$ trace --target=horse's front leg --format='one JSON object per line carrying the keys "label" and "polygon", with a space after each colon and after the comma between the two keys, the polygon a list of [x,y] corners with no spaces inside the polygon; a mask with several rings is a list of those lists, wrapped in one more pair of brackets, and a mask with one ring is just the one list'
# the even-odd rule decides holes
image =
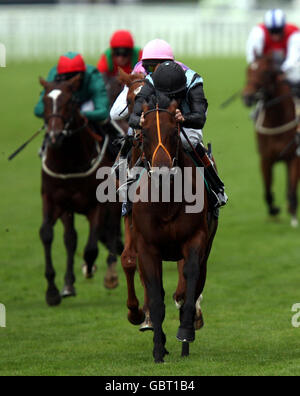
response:
{"label": "horse's front leg", "polygon": [[156,363],[164,363],[164,357],[168,352],[165,347],[166,341],[166,337],[163,331],[162,325],[165,317],[165,308],[164,299],[165,293],[163,288],[162,275],[162,260],[159,254],[153,246],[150,246],[144,242],[142,237],[139,235],[138,246],[138,254],[140,270],[149,301],[150,316],[154,331],[154,343],[153,356]]}
{"label": "horse's front leg", "polygon": [[61,302],[61,296],[56,286],[55,282],[55,278],[56,274],[53,266],[51,250],[52,245],[54,237],[54,226],[60,214],[50,205],[48,197],[45,195],[43,195],[43,223],[40,229],[40,237],[44,247],[44,251],[46,264],[45,276],[48,282],[48,286],[46,294],[46,301],[49,306],[58,306]]}
{"label": "horse's front leg", "polygon": [[[185,244],[183,251],[185,259],[183,274],[186,281],[186,295],[184,304],[181,309],[180,322],[180,326],[177,335],[178,340],[182,342],[193,342],[195,338],[195,325],[194,323],[196,311],[196,307],[195,305],[198,298],[204,287],[203,274],[203,269],[201,272],[201,266],[205,259],[207,247],[207,240],[205,231],[200,231],[198,235],[191,241]],[[200,289],[199,285],[203,285]]]}
{"label": "horse's front leg", "polygon": [[99,251],[98,247],[98,243],[100,232],[100,207],[98,206],[90,211],[87,216],[89,223],[89,228],[90,228],[88,241],[84,251],[84,259],[83,272],[86,278],[92,278],[94,273],[96,269],[95,262],[98,256]]}
{"label": "horse's front leg", "polygon": [[289,212],[292,218],[291,219],[291,226],[295,228],[298,227],[299,223],[297,217],[298,201],[297,192],[298,184],[298,180],[300,161],[299,157],[296,157],[287,163],[288,171],[288,187],[287,196],[289,204]]}
{"label": "horse's front leg", "polygon": [[137,254],[133,243],[131,225],[131,217],[126,215],[125,220],[125,247],[123,252],[121,258],[122,267],[126,276],[128,293],[127,306],[129,310],[128,317],[129,322],[134,325],[138,325],[143,323],[145,316],[144,312],[139,308],[139,302],[136,295],[134,279],[137,268]]}
{"label": "horse's front leg", "polygon": [[268,206],[269,214],[272,216],[277,216],[280,212],[280,208],[275,206],[274,203],[274,197],[272,192],[273,174],[273,166],[272,162],[268,159],[262,158],[261,161],[261,167],[263,176],[265,192],[265,199]]}
{"label": "horse's front leg", "polygon": [[64,287],[62,291],[62,296],[63,298],[72,296],[76,296],[76,291],[74,285],[75,281],[74,266],[74,256],[76,251],[77,245],[77,235],[76,231],[74,227],[74,214],[72,213],[65,212],[61,218],[62,222],[64,226],[64,241],[67,252],[67,268],[65,278],[65,283]]}

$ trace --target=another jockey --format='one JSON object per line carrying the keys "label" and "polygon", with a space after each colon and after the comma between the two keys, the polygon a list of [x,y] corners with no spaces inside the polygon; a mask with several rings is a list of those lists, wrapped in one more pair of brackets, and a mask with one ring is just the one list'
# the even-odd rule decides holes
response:
{"label": "another jockey", "polygon": [[141,58],[142,56],[142,49],[134,45],[134,40],[131,33],[125,30],[119,30],[114,33],[111,38],[110,42],[110,46],[101,57],[98,63],[98,70],[109,77],[118,76],[118,67],[121,67],[127,74],[131,73],[134,67]]}
{"label": "another jockey", "polygon": [[183,146],[190,154],[198,166],[205,166],[205,176],[215,199],[214,202],[215,207],[220,207],[225,205],[228,199],[224,191],[224,185],[218,176],[212,163],[207,154],[202,142],[202,130],[206,121],[206,114],[208,105],[203,90],[203,79],[195,72],[190,69],[184,70],[181,65],[173,61],[169,60],[158,66],[153,74],[146,77],[148,83],[144,85],[140,92],[136,97],[133,112],[130,117],[129,124],[133,129],[141,129],[144,121],[143,116],[143,103],[153,95],[161,93],[171,99],[175,99],[179,105],[175,116],[177,121],[184,130],[190,142],[181,134]]}
{"label": "another jockey", "polygon": [[[90,65],[86,65],[83,58],[80,54],[73,52],[69,52],[59,58],[58,65],[53,67],[50,71],[47,80],[48,82],[69,80],[80,73],[82,82],[79,91],[74,94],[81,106],[82,114],[93,123],[103,123],[109,118],[109,103],[103,79],[101,75],[95,67]],[[44,105],[43,101],[44,95],[44,90],[41,94],[38,104],[35,107],[34,112],[37,117],[44,118]]]}
{"label": "another jockey", "polygon": [[248,39],[246,52],[248,65],[254,62],[257,56],[265,55],[269,53],[273,53],[276,61],[278,62],[280,68],[291,84],[300,84],[300,31],[298,27],[292,24],[286,23],[286,17],[283,11],[279,9],[268,10],[266,14],[264,23],[254,27],[251,32]]}

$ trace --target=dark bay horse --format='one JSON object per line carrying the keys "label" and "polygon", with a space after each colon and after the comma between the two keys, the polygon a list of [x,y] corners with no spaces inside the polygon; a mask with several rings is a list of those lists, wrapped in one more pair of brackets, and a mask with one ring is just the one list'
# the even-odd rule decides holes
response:
{"label": "dark bay horse", "polygon": [[[162,277],[163,270],[162,265],[163,261],[179,261],[179,272],[182,280],[177,288],[176,301],[183,301],[180,305],[180,325],[177,336],[178,340],[183,341],[182,356],[189,355],[189,343],[195,340],[195,323],[196,305],[205,286],[207,262],[217,229],[218,219],[209,208],[207,192],[203,190],[203,210],[192,214],[186,212],[187,201],[177,202],[172,194],[169,204],[161,201],[154,203],[149,195],[149,202],[137,202],[133,204],[131,232],[131,242],[134,246],[133,251],[137,253],[139,267],[147,301],[150,311],[150,317],[154,330],[154,347],[153,354],[155,362],[161,363],[168,352],[165,347],[166,339],[162,326],[165,316],[164,293]],[[194,189],[197,172],[195,164],[185,152],[180,139],[180,131],[175,119],[177,104],[173,102],[168,106],[151,107],[144,105],[145,122],[142,129],[143,149],[145,163],[149,164],[147,180],[138,187],[141,193],[145,188],[149,193],[152,179],[156,169],[172,169],[175,162],[180,170],[192,169],[192,178],[183,177],[183,184],[187,181]],[[127,277],[128,287],[128,296],[129,320],[133,323],[142,321],[145,313],[139,307],[139,303],[135,293],[134,278],[135,266],[125,265],[124,269]]]}
{"label": "dark bay horse", "polygon": [[[44,102],[45,108],[44,116],[47,128],[47,148],[43,159],[42,182],[43,223],[39,233],[44,246],[46,263],[46,277],[48,281],[48,288],[46,296],[47,303],[51,306],[60,304],[62,297],[75,296],[74,256],[77,244],[77,235],[74,225],[74,213],[85,215],[89,222],[90,233],[84,253],[86,272],[86,277],[92,277],[94,264],[98,254],[98,240],[102,241],[107,247],[110,253],[107,261],[108,265],[108,271],[105,278],[105,287],[112,288],[117,286],[118,282],[116,270],[116,255],[121,254],[123,247],[121,240],[120,220],[121,216],[121,204],[100,204],[96,197],[97,184],[96,173],[100,166],[106,166],[111,167],[113,162],[105,153],[108,142],[107,136],[101,148],[98,136],[92,130],[87,119],[80,112],[79,106],[75,99],[74,93],[78,90],[80,82],[79,76],[68,81],[49,83],[42,79],[40,81],[45,90]],[[60,295],[55,283],[55,272],[52,261],[51,248],[54,236],[54,225],[60,218],[64,226],[64,240],[67,251],[67,269],[65,277],[65,285]]]}
{"label": "dark bay horse", "polygon": [[294,227],[298,226],[297,213],[298,202],[297,197],[297,192],[299,165],[299,158],[296,154],[296,136],[298,121],[295,110],[295,105],[290,86],[284,79],[273,59],[272,55],[261,57],[257,57],[256,61],[249,66],[247,70],[247,82],[243,92],[243,98],[246,105],[251,106],[259,99],[258,114],[255,127],[259,151],[261,159],[261,167],[263,176],[265,192],[265,199],[271,216],[279,215],[280,209],[274,205],[274,196],[272,191],[273,175],[273,166],[278,162],[282,161],[287,164],[288,178],[288,188],[287,195],[289,206],[289,212],[292,218],[290,224]]}

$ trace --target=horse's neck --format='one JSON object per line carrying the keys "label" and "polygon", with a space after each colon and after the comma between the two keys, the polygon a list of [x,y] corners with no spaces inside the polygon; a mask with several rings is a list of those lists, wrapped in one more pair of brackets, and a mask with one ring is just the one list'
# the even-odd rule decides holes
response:
{"label": "horse's neck", "polygon": [[[272,127],[276,127],[285,124],[289,123],[295,119],[295,106],[294,101],[292,95],[291,88],[287,84],[283,82],[278,82],[274,88],[274,94],[266,102],[270,101],[270,106],[267,105],[265,111],[265,119],[264,126]],[[272,103],[273,99],[274,101],[273,105]],[[276,102],[277,98],[279,100]]]}
{"label": "horse's neck", "polygon": [[95,142],[91,135],[87,132],[89,127],[87,127],[77,132],[75,132],[73,136],[65,138],[65,139],[60,148],[55,148],[55,149],[48,147],[47,152],[47,164],[53,171],[58,172],[66,173],[67,172],[73,173],[77,171],[81,171],[86,169],[90,164],[96,153],[96,147]]}

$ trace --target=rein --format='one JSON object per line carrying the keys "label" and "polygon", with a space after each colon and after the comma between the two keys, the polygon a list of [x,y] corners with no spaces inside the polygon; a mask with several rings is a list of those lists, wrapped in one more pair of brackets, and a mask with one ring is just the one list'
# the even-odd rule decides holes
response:
{"label": "rein", "polygon": [[175,118],[173,114],[169,111],[166,109],[159,108],[157,104],[156,109],[148,110],[148,111],[144,113],[144,117],[151,113],[156,112],[157,136],[158,134],[158,144],[156,148],[152,157],[152,168],[153,166],[154,161],[159,149],[162,148],[165,152],[173,165],[178,162],[179,148],[180,125],[177,122],[178,132],[178,143],[176,152],[176,156],[173,160],[168,150],[165,146],[162,141],[162,136],[161,131],[159,114],[160,112],[164,112],[170,115],[171,115],[171,117]]}

